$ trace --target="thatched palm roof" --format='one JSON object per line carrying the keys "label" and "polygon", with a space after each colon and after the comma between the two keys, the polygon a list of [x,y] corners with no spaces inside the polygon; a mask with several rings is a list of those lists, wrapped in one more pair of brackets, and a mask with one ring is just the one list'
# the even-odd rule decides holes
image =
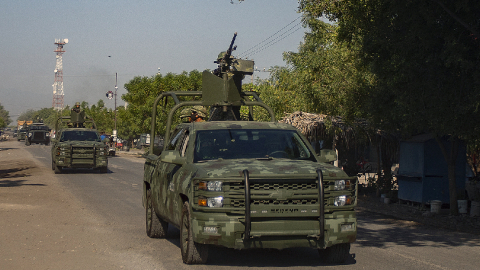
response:
{"label": "thatched palm roof", "polygon": [[279,121],[285,123],[290,124],[294,126],[302,132],[307,138],[312,140],[316,140],[320,138],[324,138],[327,134],[331,133],[330,128],[334,128],[341,131],[345,134],[353,131],[354,127],[345,123],[341,117],[336,117],[330,116],[323,114],[316,114],[297,111],[293,113],[287,115]]}

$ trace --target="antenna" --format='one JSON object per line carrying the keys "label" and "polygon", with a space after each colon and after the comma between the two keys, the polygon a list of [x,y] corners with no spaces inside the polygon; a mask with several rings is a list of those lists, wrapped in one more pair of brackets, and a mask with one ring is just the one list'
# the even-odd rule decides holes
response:
{"label": "antenna", "polygon": [[62,110],[64,107],[64,101],[63,78],[63,63],[62,56],[65,51],[63,48],[64,45],[68,43],[68,39],[56,39],[54,44],[58,46],[54,51],[56,54],[56,66],[54,71],[55,77],[53,87],[53,96],[52,107],[56,110]]}

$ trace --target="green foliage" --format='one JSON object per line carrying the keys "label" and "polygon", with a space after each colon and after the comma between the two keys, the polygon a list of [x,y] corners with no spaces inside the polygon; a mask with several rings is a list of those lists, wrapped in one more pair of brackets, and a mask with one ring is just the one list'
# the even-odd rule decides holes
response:
{"label": "green foliage", "polygon": [[81,108],[85,111],[86,115],[87,115],[93,119],[99,132],[104,132],[108,134],[112,134],[114,127],[114,123],[115,115],[114,110],[105,108],[105,104],[103,100],[100,99],[97,103],[93,105],[89,108],[87,102],[81,102]]}
{"label": "green foliage", "polygon": [[370,117],[378,124],[390,129],[400,129],[408,133],[422,131],[432,132],[441,135],[451,135],[458,138],[477,133],[476,123],[480,120],[478,109],[480,102],[479,96],[480,54],[480,38],[477,32],[480,27],[478,16],[480,9],[480,2],[471,0],[463,1],[363,1],[349,0],[340,2],[331,0],[318,1],[304,0],[300,3],[305,12],[313,16],[325,15],[338,22],[339,30],[338,40],[349,43],[349,46],[361,46],[358,55],[364,64],[376,77],[375,84],[370,90],[371,99],[367,107]]}
{"label": "green foliage", "polygon": [[[478,130],[480,99],[480,49],[479,20],[480,2],[472,0],[458,1],[436,0],[429,1],[397,0],[392,1],[324,0],[301,0],[300,7],[307,15],[315,18],[324,15],[338,23],[338,41],[347,42],[350,47],[360,47],[357,54],[363,65],[376,76],[369,93],[370,99],[365,107],[372,122],[386,130],[400,130],[407,134],[427,132],[440,136],[450,136],[451,149],[456,149],[459,139],[475,140],[478,136]],[[447,152],[443,144],[438,143],[449,166],[449,180],[450,202],[452,214],[457,214],[454,163],[457,151]]]}
{"label": "green foliage", "polygon": [[11,122],[9,115],[9,112],[5,110],[3,106],[0,103],[0,128],[3,128],[9,125]]}
{"label": "green foliage", "polygon": [[[144,133],[150,133],[152,109],[153,104],[156,98],[161,92],[176,91],[201,91],[202,74],[196,70],[188,73],[184,72],[180,74],[169,73],[164,76],[159,74],[150,78],[146,77],[136,77],[125,84],[126,94],[122,95],[122,99],[128,103],[127,109],[119,113],[121,116],[121,130],[119,127],[119,136],[123,136],[132,138]],[[158,127],[157,134],[165,134],[166,113],[159,113],[162,111],[167,111],[174,105],[173,100],[168,99],[166,104],[159,104],[157,110],[158,114],[156,126]],[[181,119],[177,118],[178,122]],[[162,109],[164,105],[166,108]]]}
{"label": "green foliage", "polygon": [[304,35],[304,41],[300,44],[298,53],[290,52],[284,53],[284,58],[289,67],[273,67],[270,78],[259,82],[255,90],[260,93],[262,100],[268,105],[274,109],[277,119],[281,119],[287,113],[291,113],[295,111],[303,111],[313,113],[319,113],[342,117],[347,121],[366,116],[368,107],[369,92],[375,80],[374,76],[367,68],[363,67],[358,56],[359,47],[338,40],[338,27],[324,22],[313,16],[306,14],[304,20],[305,26],[311,30]]}
{"label": "green foliage", "polygon": [[58,112],[52,108],[43,108],[39,110],[35,110],[31,109],[24,112],[16,119],[20,121],[25,121],[42,122],[51,128],[54,128],[57,117]]}

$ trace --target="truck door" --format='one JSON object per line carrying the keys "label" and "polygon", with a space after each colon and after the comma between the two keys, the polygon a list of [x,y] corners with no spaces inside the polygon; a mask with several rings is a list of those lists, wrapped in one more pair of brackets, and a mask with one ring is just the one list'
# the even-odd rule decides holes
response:
{"label": "truck door", "polygon": [[[155,193],[159,196],[157,201],[158,205],[159,214],[163,216],[170,222],[172,222],[173,216],[173,211],[171,203],[173,194],[172,195],[172,191],[174,183],[172,181],[175,175],[181,166],[172,163],[164,162],[160,162],[159,166],[155,169],[158,170],[155,172],[158,182],[154,184],[160,189]],[[171,140],[168,144],[166,148],[168,150],[175,150],[180,151],[181,146],[188,131],[185,127],[183,128],[178,128],[172,133]]]}

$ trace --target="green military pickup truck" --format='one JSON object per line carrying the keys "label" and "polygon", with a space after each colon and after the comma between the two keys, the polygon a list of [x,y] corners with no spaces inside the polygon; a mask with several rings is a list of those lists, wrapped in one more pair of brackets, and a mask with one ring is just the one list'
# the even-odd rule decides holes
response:
{"label": "green military pickup truck", "polygon": [[[167,235],[168,223],[180,229],[180,246],[183,262],[187,264],[207,263],[209,245],[214,245],[237,249],[262,248],[282,249],[286,248],[305,247],[317,249],[324,260],[331,263],[342,263],[349,257],[350,244],[356,240],[357,222],[354,209],[357,201],[357,177],[349,177],[340,169],[328,163],[337,159],[333,150],[322,150],[318,156],[303,135],[291,125],[276,123],[273,111],[260,100],[256,93],[241,91],[243,75],[253,73],[253,61],[241,60],[230,57],[233,40],[229,50],[217,59],[220,68],[212,73],[207,71],[203,73],[202,92],[165,92],[158,96],[153,107],[151,137],[155,137],[156,127],[157,107],[160,101],[171,97],[176,103],[168,113],[164,145],[160,152],[152,144],[144,166],[143,195],[143,204],[146,210],[146,232],[149,237],[162,238]],[[201,106],[210,107],[210,120],[202,122],[181,123],[172,129],[175,113],[187,106]],[[253,121],[252,106],[263,107],[271,117],[269,122]],[[239,109],[243,106],[249,107],[248,121],[239,121]],[[188,102],[185,97],[196,97]]]}
{"label": "green military pickup truck", "polygon": [[74,169],[79,168],[88,168],[97,169],[102,173],[108,173],[108,148],[104,142],[102,142],[93,122],[94,121],[82,121],[78,123],[75,122],[76,117],[63,116],[58,118],[56,125],[56,135],[52,142],[51,154],[52,160],[52,169],[57,174],[62,173],[62,170],[68,168]]}

